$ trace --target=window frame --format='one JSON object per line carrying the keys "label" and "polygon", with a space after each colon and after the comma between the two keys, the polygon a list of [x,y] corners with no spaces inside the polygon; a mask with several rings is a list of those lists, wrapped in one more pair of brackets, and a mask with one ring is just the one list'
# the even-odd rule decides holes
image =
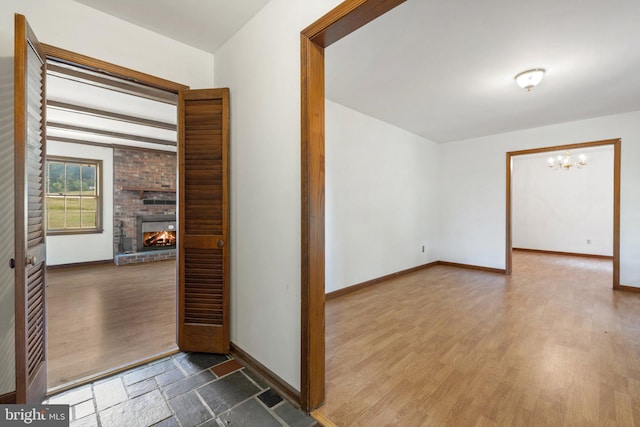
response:
{"label": "window frame", "polygon": [[[104,232],[102,215],[103,211],[103,197],[102,186],[103,160],[51,155],[46,157],[45,162],[45,177],[46,181],[45,186],[45,219],[46,236],[74,235],[85,234],[100,234]],[[89,228],[61,228],[49,229],[49,211],[48,206],[49,194],[49,166],[50,162],[56,162],[65,164],[65,170],[67,164],[74,164],[80,166],[93,165],[96,169],[96,193],[95,197],[96,203],[96,226]],[[65,193],[65,198],[69,196]],[[81,194],[78,198],[82,199]],[[65,217],[67,213],[65,208]]]}

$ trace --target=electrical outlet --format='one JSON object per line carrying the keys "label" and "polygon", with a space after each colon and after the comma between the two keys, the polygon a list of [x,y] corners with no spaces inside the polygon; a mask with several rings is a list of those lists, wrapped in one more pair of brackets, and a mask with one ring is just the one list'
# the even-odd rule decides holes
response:
{"label": "electrical outlet", "polygon": [[425,251],[425,247],[423,244],[422,249],[422,253],[426,252]]}
{"label": "electrical outlet", "polygon": [[587,244],[590,245],[591,244],[591,240],[589,239],[587,239]]}

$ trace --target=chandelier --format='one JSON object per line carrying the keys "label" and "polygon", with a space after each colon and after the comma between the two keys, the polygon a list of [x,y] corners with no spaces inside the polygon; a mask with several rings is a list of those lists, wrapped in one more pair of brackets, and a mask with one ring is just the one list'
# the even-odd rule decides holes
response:
{"label": "chandelier", "polygon": [[557,158],[550,157],[548,160],[548,166],[554,170],[563,169],[567,171],[574,167],[580,169],[586,166],[586,156],[583,154],[580,155],[577,162],[572,160],[571,157],[570,151],[567,151],[565,156],[558,155]]}

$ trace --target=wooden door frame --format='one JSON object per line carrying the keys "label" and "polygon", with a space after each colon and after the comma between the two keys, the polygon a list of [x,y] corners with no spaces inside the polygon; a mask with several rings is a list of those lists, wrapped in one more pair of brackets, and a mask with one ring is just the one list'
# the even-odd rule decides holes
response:
{"label": "wooden door frame", "polygon": [[301,197],[302,201],[301,218],[302,231],[301,240],[301,382],[300,405],[306,412],[316,408],[324,402],[325,394],[325,249],[324,233],[325,227],[324,207],[325,187],[324,168],[325,146],[325,130],[324,49],[407,0],[346,0],[302,31],[301,36]]}
{"label": "wooden door frame", "polygon": [[[325,130],[324,49],[407,0],[346,0],[301,32],[301,197],[302,201],[301,218],[302,231],[301,240],[301,384],[300,403],[302,408],[309,411],[321,405],[325,397],[325,251],[324,231],[325,223],[324,208],[325,186],[324,174],[325,142]],[[554,150],[573,149],[606,145],[614,145],[614,236],[613,289],[623,289],[619,282],[620,242],[620,139],[510,152],[507,155],[506,251],[506,273],[511,274],[512,266],[511,251],[511,160],[513,156]]]}
{"label": "wooden door frame", "polygon": [[[166,91],[177,94],[182,89],[189,89],[189,86],[184,85],[150,75],[87,56],[43,43],[39,43],[42,47],[47,60],[52,60],[73,65],[99,73],[119,78]],[[25,358],[26,355],[23,349],[16,346],[15,352],[16,366],[19,358]],[[178,291],[178,277],[176,277],[176,295]],[[177,321],[176,324],[176,344],[178,339],[177,334]],[[16,381],[19,380],[17,376],[20,372],[16,372]],[[16,304],[19,295],[16,292]],[[177,318],[177,307],[176,305],[176,320]],[[45,103],[47,99],[45,93]],[[45,326],[46,324],[46,315],[45,317]],[[18,232],[16,229],[16,237]]]}
{"label": "wooden door frame", "polygon": [[177,94],[182,89],[189,89],[189,86],[184,85],[124,67],[120,66],[104,61],[47,44],[41,43],[44,49],[47,59],[57,61],[75,66],[99,73],[148,86]]}
{"label": "wooden door frame", "polygon": [[506,153],[506,241],[505,267],[506,273],[509,276],[512,272],[512,182],[512,161],[513,157],[521,155],[573,150],[603,146],[613,146],[614,152],[613,191],[614,195],[613,206],[613,269],[612,286],[614,290],[619,290],[626,287],[620,285],[620,177],[621,155],[621,139],[612,139],[596,141],[532,149],[509,152]]}

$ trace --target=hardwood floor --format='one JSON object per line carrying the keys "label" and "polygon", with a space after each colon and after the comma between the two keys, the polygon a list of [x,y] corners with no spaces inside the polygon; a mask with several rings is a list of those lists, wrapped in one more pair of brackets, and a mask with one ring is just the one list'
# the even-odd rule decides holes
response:
{"label": "hardwood floor", "polygon": [[176,349],[176,265],[175,260],[120,266],[109,264],[53,269],[48,270],[47,306],[48,342],[48,389],[52,388]]}
{"label": "hardwood floor", "polygon": [[640,426],[640,295],[611,290],[612,263],[608,260],[514,252],[514,271],[512,276],[437,266],[329,301],[326,306],[327,401],[317,412],[339,426]]}

